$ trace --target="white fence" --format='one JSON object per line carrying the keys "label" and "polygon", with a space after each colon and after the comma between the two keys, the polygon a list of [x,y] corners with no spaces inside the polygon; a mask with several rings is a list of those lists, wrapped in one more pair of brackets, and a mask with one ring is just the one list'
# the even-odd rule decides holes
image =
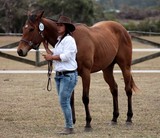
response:
{"label": "white fence", "polygon": [[[0,74],[44,74],[45,72],[45,75],[48,71],[46,70],[0,70]],[[160,52],[160,49],[154,48],[150,48],[146,49],[142,48],[141,49],[139,48],[137,49],[133,49],[133,52]],[[132,70],[133,73],[160,73],[160,70]],[[14,48],[15,49],[0,49],[1,52],[15,52],[18,50]],[[114,70],[114,73],[121,73],[121,70]],[[39,49],[40,52],[44,52],[46,50],[44,49]],[[31,50],[31,52],[36,52],[36,50]],[[97,73],[102,73],[102,71],[101,71]]]}
{"label": "white fence", "polygon": [[[133,47],[133,52],[160,52],[160,49],[156,48],[147,48],[149,49],[144,48],[140,48],[134,49]],[[3,52],[15,52],[18,50],[14,48],[15,49],[1,49],[0,47],[0,51]],[[39,49],[40,52],[44,52],[46,50],[44,49]],[[32,52],[36,52],[36,50],[29,50]]]}

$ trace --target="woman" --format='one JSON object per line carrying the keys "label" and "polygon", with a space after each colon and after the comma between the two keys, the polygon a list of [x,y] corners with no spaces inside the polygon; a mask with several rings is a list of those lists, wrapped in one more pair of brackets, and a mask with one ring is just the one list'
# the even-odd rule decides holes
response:
{"label": "woman", "polygon": [[59,97],[59,101],[64,115],[65,121],[65,129],[59,134],[70,134],[74,133],[73,126],[72,113],[70,103],[71,96],[77,82],[78,75],[76,70],[77,68],[76,56],[77,50],[76,43],[73,37],[72,38],[72,33],[75,29],[75,27],[71,22],[70,18],[69,18],[65,16],[60,16],[60,17],[57,22],[57,28],[59,36],[58,37],[58,41],[55,46],[55,48],[53,51],[53,53],[48,47],[48,43],[46,42],[44,42],[44,46],[46,50],[47,54],[45,55],[43,55],[46,60],[53,60],[54,68],[56,73],[55,78],[56,86],[58,93]]}

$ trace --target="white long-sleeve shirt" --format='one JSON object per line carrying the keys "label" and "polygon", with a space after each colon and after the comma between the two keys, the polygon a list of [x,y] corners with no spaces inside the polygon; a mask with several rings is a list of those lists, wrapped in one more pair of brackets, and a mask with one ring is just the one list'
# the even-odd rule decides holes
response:
{"label": "white long-sleeve shirt", "polygon": [[53,50],[53,55],[60,55],[60,57],[61,61],[53,60],[54,68],[55,71],[72,71],[77,69],[77,65],[76,58],[77,48],[75,40],[72,36],[68,35],[67,36],[66,35],[60,43],[59,40],[60,42],[60,38],[58,38],[58,42],[56,44],[54,49]]}

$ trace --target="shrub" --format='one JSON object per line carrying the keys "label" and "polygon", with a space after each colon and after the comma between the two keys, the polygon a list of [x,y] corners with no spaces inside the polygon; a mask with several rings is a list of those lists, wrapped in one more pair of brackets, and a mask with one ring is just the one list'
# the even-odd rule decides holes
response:
{"label": "shrub", "polygon": [[138,31],[153,32],[160,32],[160,18],[159,20],[147,19],[146,20],[140,21],[138,24],[132,21],[129,22],[125,24],[123,24],[126,29],[130,31]]}

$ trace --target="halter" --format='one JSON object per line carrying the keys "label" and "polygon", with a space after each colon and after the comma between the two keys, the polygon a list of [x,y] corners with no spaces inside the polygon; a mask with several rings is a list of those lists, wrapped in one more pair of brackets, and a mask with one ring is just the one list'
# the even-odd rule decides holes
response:
{"label": "halter", "polygon": [[51,80],[52,70],[53,66],[52,68],[52,61],[48,61],[48,77],[47,90],[50,91],[52,90]]}
{"label": "halter", "polygon": [[37,48],[38,50],[38,48],[40,44],[41,43],[35,44],[31,41],[29,41],[25,39],[21,39],[20,41],[26,42],[29,46],[36,50]]}
{"label": "halter", "polygon": [[[26,43],[31,47],[36,50],[37,48],[38,50],[38,48],[41,43],[41,42],[37,44],[35,44],[31,41],[29,41],[25,39],[21,39],[20,41],[22,41]],[[44,36],[42,32],[43,32],[44,28],[43,22],[42,24],[40,21],[39,26],[39,33],[43,40],[44,38]]]}

